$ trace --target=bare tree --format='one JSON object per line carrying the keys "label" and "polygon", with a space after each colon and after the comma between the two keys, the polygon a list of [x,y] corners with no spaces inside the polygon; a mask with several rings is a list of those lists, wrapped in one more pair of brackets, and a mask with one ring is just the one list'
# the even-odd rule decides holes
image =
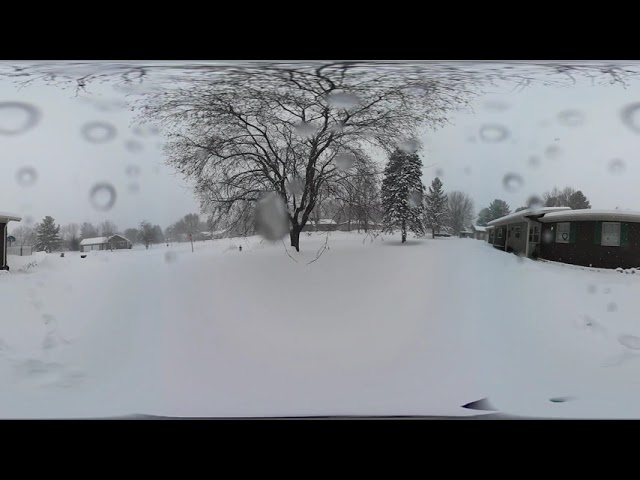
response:
{"label": "bare tree", "polygon": [[106,220],[99,224],[100,235],[104,237],[109,237],[117,233],[117,226],[112,222],[108,220]]}
{"label": "bare tree", "polygon": [[453,231],[453,235],[459,235],[462,230],[472,222],[474,215],[474,202],[466,193],[459,191],[455,191],[448,193],[448,209],[449,213],[448,217],[449,221],[448,222]]}
{"label": "bare tree", "polygon": [[12,230],[12,234],[16,239],[16,243],[20,246],[31,245],[35,245],[36,239],[36,233],[34,228],[25,225],[21,225]]}
{"label": "bare tree", "polygon": [[414,137],[419,126],[436,127],[444,124],[449,110],[463,104],[465,95],[465,79],[448,77],[427,79],[390,69],[361,68],[348,62],[310,66],[291,66],[287,68],[268,66],[230,70],[221,75],[192,80],[187,88],[178,88],[147,99],[141,117],[156,120],[169,131],[170,142],[166,149],[170,164],[195,183],[196,191],[205,210],[234,224],[249,224],[253,205],[265,192],[274,191],[283,197],[288,209],[291,245],[299,251],[299,234],[316,206],[322,185],[335,183],[345,177],[345,165],[353,157],[367,158],[364,148],[375,147],[388,151],[395,149],[397,143]]}

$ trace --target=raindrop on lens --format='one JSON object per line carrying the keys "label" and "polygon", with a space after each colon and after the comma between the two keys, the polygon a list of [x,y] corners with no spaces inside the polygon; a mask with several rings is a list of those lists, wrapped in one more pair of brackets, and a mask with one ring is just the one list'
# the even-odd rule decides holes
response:
{"label": "raindrop on lens", "polygon": [[640,102],[635,102],[637,103],[632,103],[624,107],[621,112],[621,118],[623,123],[629,128],[636,133],[640,133],[640,125],[638,125],[636,117],[640,109]]}
{"label": "raindrop on lens", "polygon": [[337,169],[344,172],[349,170],[353,166],[355,162],[355,155],[348,153],[343,153],[335,156],[334,161]]}
{"label": "raindrop on lens", "polygon": [[300,137],[305,138],[312,138],[317,132],[317,127],[310,123],[306,122],[300,122],[294,126],[295,131]]}
{"label": "raindrop on lens", "polygon": [[23,167],[18,170],[16,175],[16,179],[19,185],[24,187],[28,187],[34,185],[37,179],[37,173],[34,167]]}
{"label": "raindrop on lens", "polygon": [[497,143],[503,141],[507,139],[509,135],[507,128],[501,125],[493,124],[495,125],[486,125],[482,127],[479,132],[479,136],[483,141],[491,143]]}
{"label": "raindrop on lens", "polygon": [[107,211],[111,209],[115,203],[116,199],[116,190],[110,183],[102,182],[94,185],[91,189],[89,195],[92,206],[96,209],[102,211]]}
{"label": "raindrop on lens", "polygon": [[419,207],[422,203],[422,196],[420,192],[418,191],[414,191],[409,195],[408,202],[410,207],[413,208]]}
{"label": "raindrop on lens", "polygon": [[282,239],[289,231],[289,221],[286,206],[281,196],[275,192],[268,192],[257,202],[255,210],[256,226],[261,236],[270,241],[276,241]]}
{"label": "raindrop on lens", "polygon": [[608,168],[610,173],[615,174],[619,174],[624,172],[625,168],[625,164],[623,160],[619,159],[614,159],[609,162]]}
{"label": "raindrop on lens", "polygon": [[583,113],[577,110],[567,110],[559,113],[558,118],[559,122],[567,126],[579,126],[583,124],[585,119]]}
{"label": "raindrop on lens", "polygon": [[357,95],[347,92],[338,92],[334,93],[331,93],[325,97],[328,104],[334,107],[347,109],[360,105],[360,100]]}
{"label": "raindrop on lens", "polygon": [[91,143],[99,144],[101,143],[105,143],[116,137],[116,128],[107,122],[91,122],[84,125],[81,131],[84,138]]}
{"label": "raindrop on lens", "polygon": [[34,127],[40,121],[40,111],[34,106],[27,103],[14,101],[0,102],[0,134],[7,135],[15,135],[23,133]]}
{"label": "raindrop on lens", "polygon": [[127,140],[125,143],[125,148],[129,151],[133,153],[137,153],[143,150],[143,148],[144,148],[142,143],[136,140]]}
{"label": "raindrop on lens", "polygon": [[520,175],[513,173],[507,173],[503,178],[503,187],[509,192],[515,192],[519,190],[523,185],[524,181]]}
{"label": "raindrop on lens", "polygon": [[549,158],[554,160],[559,158],[562,152],[560,148],[556,145],[549,145],[545,150],[545,155]]}
{"label": "raindrop on lens", "polygon": [[402,151],[406,153],[414,153],[418,151],[420,147],[420,145],[418,141],[414,139],[410,139],[402,141],[401,141],[397,143],[397,147]]}

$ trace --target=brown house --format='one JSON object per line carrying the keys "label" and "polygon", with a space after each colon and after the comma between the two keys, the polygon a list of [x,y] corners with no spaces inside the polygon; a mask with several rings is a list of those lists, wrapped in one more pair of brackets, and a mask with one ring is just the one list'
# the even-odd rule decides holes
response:
{"label": "brown house", "polygon": [[490,231],[489,242],[504,250],[558,262],[602,268],[631,268],[640,267],[640,212],[620,210],[573,210],[563,207],[552,210],[548,208],[532,211],[522,211],[520,220],[512,215],[495,220]]}
{"label": "brown house", "polygon": [[7,224],[11,221],[21,221],[21,217],[13,214],[5,213],[0,213],[0,270],[10,270],[7,261],[7,251],[8,247],[7,236],[8,236],[7,229]]}
{"label": "brown house", "polygon": [[98,237],[83,239],[80,243],[80,251],[85,252],[93,250],[105,250],[128,249],[132,249],[132,242],[121,235],[117,234],[109,237]]}

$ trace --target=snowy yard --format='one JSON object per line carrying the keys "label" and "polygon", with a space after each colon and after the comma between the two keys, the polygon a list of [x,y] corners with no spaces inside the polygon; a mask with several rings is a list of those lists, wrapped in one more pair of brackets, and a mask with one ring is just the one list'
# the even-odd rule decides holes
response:
{"label": "snowy yard", "polygon": [[183,416],[402,415],[472,415],[480,413],[460,406],[485,397],[505,414],[560,417],[640,417],[640,347],[640,326],[637,317],[640,276],[520,259],[472,239],[410,239],[406,245],[388,235],[373,242],[362,234],[333,232],[323,256],[309,265],[325,242],[325,234],[302,235],[300,253],[291,250],[289,259],[282,244],[261,244],[258,238],[197,242],[193,254],[190,244],[158,245],[150,249],[92,252],[83,260],[78,253],[9,257],[11,273],[0,273],[0,417],[85,417],[136,414]]}

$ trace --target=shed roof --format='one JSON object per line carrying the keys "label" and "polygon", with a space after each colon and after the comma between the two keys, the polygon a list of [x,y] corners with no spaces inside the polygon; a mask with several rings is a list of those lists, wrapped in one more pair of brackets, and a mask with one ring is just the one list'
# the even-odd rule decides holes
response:
{"label": "shed roof", "polygon": [[486,232],[487,228],[488,227],[483,226],[473,225],[470,227],[477,232]]}
{"label": "shed roof", "polygon": [[106,243],[111,239],[115,237],[118,237],[123,239],[130,243],[131,243],[127,238],[119,234],[116,234],[109,237],[96,237],[84,239],[80,242],[80,246],[91,245],[102,244]]}

